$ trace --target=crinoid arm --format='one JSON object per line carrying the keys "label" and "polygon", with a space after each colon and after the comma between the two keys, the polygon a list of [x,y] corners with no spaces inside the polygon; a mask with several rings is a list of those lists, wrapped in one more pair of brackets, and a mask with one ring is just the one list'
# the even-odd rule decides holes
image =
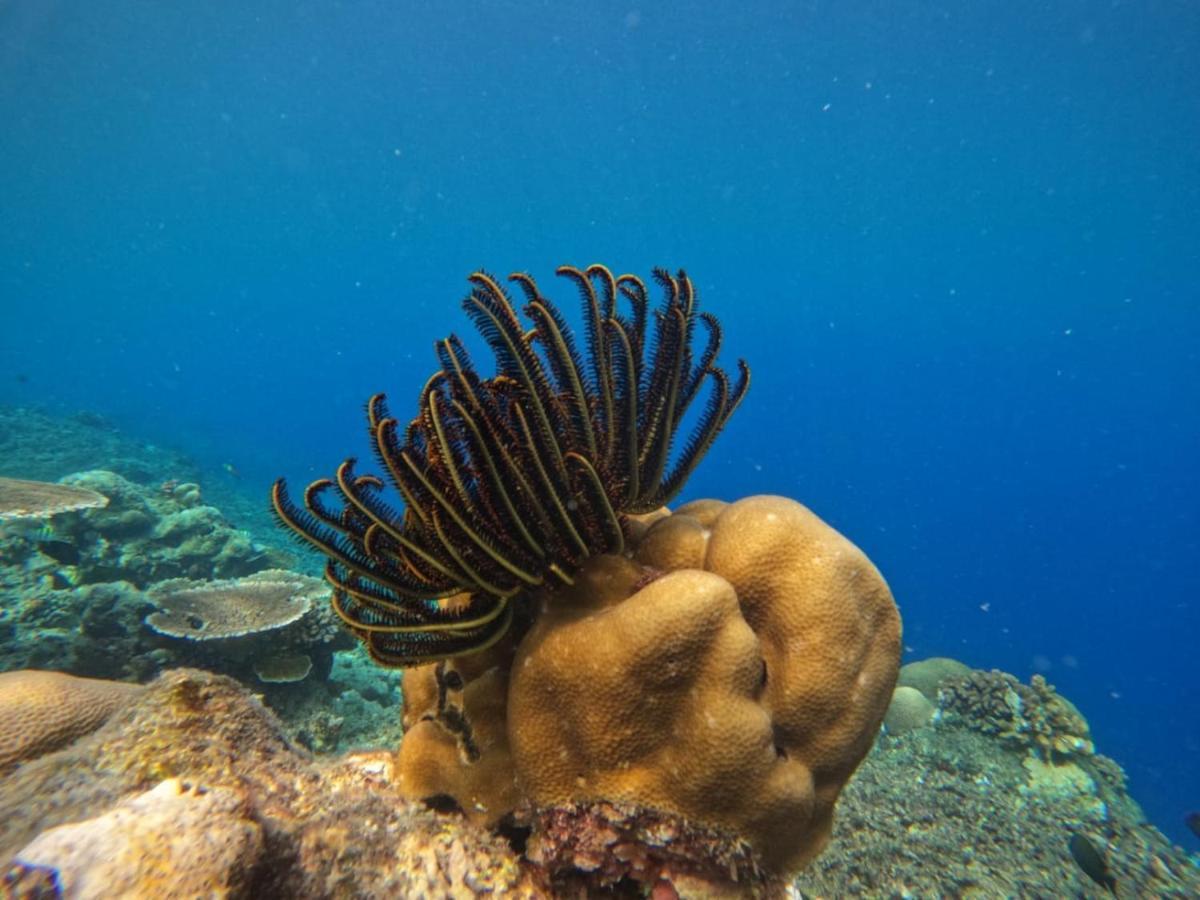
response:
{"label": "crinoid arm", "polygon": [[[627,517],[659,508],[676,496],[747,392],[750,369],[739,359],[736,382],[715,364],[723,338],[717,318],[699,311],[695,287],[685,272],[654,271],[664,300],[652,311],[645,282],[633,274],[616,276],[603,265],[563,267],[557,273],[575,286],[582,305],[583,341],[578,341],[563,313],[527,273],[510,275],[524,306],[488,272],[474,272],[462,308],[494,357],[495,373],[484,378],[454,334],[434,345],[439,366],[419,393],[416,415],[405,428],[391,413],[383,393],[367,401],[367,433],[384,477],[357,474],[352,458],[305,490],[302,503],[293,502],[282,478],[271,491],[272,507],[281,524],[325,556],[335,612],[382,666],[405,666],[480,651],[500,640],[512,626],[525,593],[572,582],[574,573],[590,556],[624,552]],[[691,431],[679,441],[683,421],[698,398],[704,398]],[[706,335],[703,349],[694,354],[692,344],[698,321]],[[387,501],[389,490],[403,502],[403,511]],[[451,595],[467,595],[467,602],[446,602]]]}

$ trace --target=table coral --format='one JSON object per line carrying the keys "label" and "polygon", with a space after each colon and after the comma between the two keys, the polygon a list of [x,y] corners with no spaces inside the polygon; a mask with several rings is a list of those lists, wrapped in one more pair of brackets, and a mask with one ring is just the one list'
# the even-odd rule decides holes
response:
{"label": "table coral", "polygon": [[0,775],[24,761],[33,759],[66,745],[101,726],[112,713],[142,692],[140,687],[126,683],[76,677],[53,671],[19,670],[0,674]]}
{"label": "table coral", "polygon": [[59,484],[0,477],[0,520],[29,518],[46,519],[63,512],[94,508],[102,508],[108,504],[108,498],[102,494],[89,489],[68,484]]}

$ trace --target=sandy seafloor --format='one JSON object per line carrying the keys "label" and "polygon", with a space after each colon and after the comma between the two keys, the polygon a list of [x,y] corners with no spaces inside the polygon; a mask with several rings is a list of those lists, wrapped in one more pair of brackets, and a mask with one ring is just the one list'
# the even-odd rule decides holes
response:
{"label": "sandy seafloor", "polygon": [[[33,408],[0,408],[0,476],[79,484],[109,496],[107,508],[0,526],[0,670],[50,669],[81,676],[152,685],[111,715],[20,755],[0,778],[0,851],[6,859],[28,857],[43,832],[65,823],[93,823],[59,881],[82,890],[87,870],[158,893],[162,876],[179,884],[221,884],[230,896],[261,896],[272,889],[296,896],[497,895],[533,890],[513,847],[448,813],[428,812],[399,800],[388,778],[390,752],[401,740],[399,677],[369,663],[318,600],[290,622],[238,621],[239,634],[227,640],[197,641],[176,637],[155,613],[164,586],[178,579],[232,579],[285,570],[317,597],[319,561],[298,551],[273,525],[260,491],[228,472],[203,470],[181,451],[147,444],[88,412],[67,416]],[[986,692],[1013,695],[1015,682],[999,673],[975,673],[976,694],[916,676],[902,679],[921,708],[912,714],[898,708],[841,798],[830,846],[788,888],[793,897],[1111,897],[1082,871],[1067,849],[1071,834],[1082,833],[1103,851],[1118,897],[1200,897],[1200,860],[1171,844],[1144,816],[1119,764],[1091,742],[1084,717],[1044,684],[1019,687],[1030,720],[1044,700],[1049,730],[1029,732],[997,719]],[[132,825],[113,828],[94,823],[138,821],[151,830],[158,815],[196,842],[166,855],[168,871],[116,871],[162,850]],[[44,870],[18,865],[6,881],[7,896],[55,896]],[[0,690],[1,753],[12,752],[14,735],[29,727]],[[189,714],[178,714],[172,704],[191,696]]]}

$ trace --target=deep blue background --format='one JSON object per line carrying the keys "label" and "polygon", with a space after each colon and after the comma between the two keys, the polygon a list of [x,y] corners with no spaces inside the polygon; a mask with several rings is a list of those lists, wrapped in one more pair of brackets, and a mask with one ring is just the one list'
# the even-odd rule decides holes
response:
{"label": "deep blue background", "polygon": [[361,449],[361,401],[382,387],[400,410],[433,366],[432,340],[467,324],[456,307],[470,269],[529,269],[549,282],[555,264],[603,261],[624,272],[685,265],[726,327],[726,347],[752,361],[752,394],[690,485],[687,496],[782,492],[803,500],[865,548],[887,576],[902,607],[912,657],[943,654],[1021,674],[1043,671],[1090,717],[1100,748],[1130,769],[1133,790],[1158,825],[1195,848],[1179,818],[1200,803],[1200,689],[1197,674],[1200,511],[1200,267],[1200,7],[1191,2],[851,2],[792,4],[410,3],[9,2],[0,7],[0,401],[100,410],[146,438],[182,446],[212,466],[232,460],[255,492],[281,472],[303,481]]}

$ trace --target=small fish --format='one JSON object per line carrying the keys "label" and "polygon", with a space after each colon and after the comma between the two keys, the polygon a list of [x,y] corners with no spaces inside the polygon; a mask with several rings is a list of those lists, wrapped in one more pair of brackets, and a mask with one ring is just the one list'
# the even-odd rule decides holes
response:
{"label": "small fish", "polygon": [[1185,818],[1185,823],[1195,836],[1196,835],[1200,839],[1200,812],[1190,812]]}
{"label": "small fish", "polygon": [[25,384],[29,383],[29,376],[23,373],[19,373],[14,377],[18,383]]}
{"label": "small fish", "polygon": [[230,462],[226,462],[221,466],[232,478],[240,478],[241,476],[237,468]]}
{"label": "small fish", "polygon": [[1095,882],[1109,891],[1113,896],[1117,896],[1115,879],[1109,871],[1107,863],[1103,854],[1087,837],[1079,833],[1074,833],[1070,839],[1069,844],[1070,853],[1082,871]]}

